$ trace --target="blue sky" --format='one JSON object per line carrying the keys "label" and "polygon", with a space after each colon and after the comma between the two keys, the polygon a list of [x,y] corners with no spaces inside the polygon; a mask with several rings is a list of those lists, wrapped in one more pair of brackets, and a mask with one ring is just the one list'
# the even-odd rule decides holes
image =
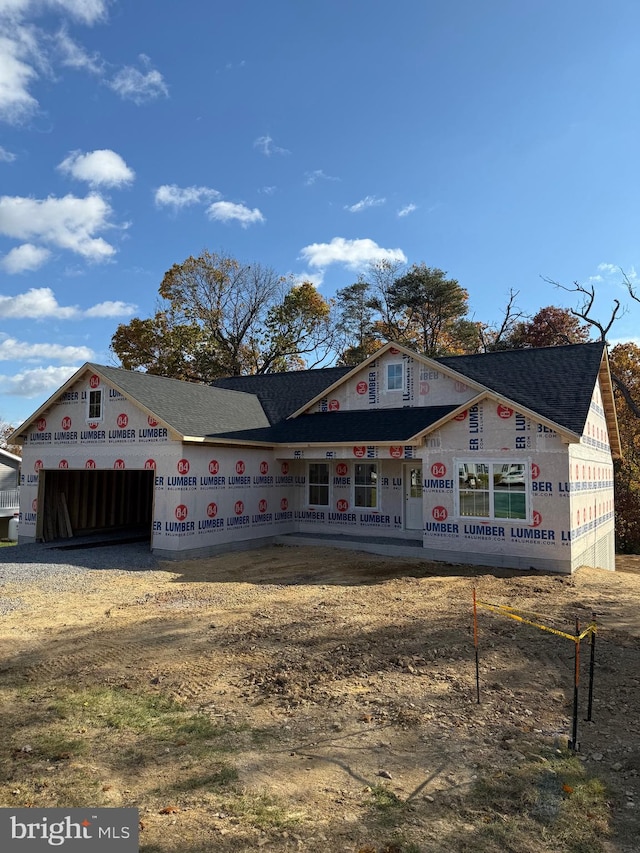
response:
{"label": "blue sky", "polygon": [[[354,282],[369,262],[383,257],[443,268],[468,290],[472,316],[488,322],[498,320],[510,289],[519,290],[518,306],[532,313],[545,304],[576,304],[540,278],[597,285],[600,315],[608,315],[613,297],[625,300],[620,267],[635,281],[640,231],[638,129],[640,3],[635,0],[397,0],[270,0],[181,0],[0,0],[0,417],[15,424],[28,416],[86,360],[115,363],[108,344],[118,324],[153,313],[162,276],[170,266],[206,248],[312,280],[326,297]],[[640,305],[633,303],[612,334],[616,340],[636,339]]]}

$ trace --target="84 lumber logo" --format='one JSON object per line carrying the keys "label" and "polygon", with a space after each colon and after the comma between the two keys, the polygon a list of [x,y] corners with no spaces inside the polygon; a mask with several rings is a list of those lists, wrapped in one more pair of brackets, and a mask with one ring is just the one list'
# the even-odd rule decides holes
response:
{"label": "84 lumber logo", "polygon": [[134,808],[99,808],[95,809],[31,808],[0,808],[0,849],[8,852],[39,853],[56,848],[84,853],[90,850],[118,853],[138,853],[138,831],[139,823],[138,810]]}

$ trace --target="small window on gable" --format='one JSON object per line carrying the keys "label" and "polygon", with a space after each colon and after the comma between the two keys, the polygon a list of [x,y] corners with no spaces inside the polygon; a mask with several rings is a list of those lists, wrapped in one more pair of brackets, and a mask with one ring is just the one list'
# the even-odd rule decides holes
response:
{"label": "small window on gable", "polygon": [[392,363],[387,365],[387,390],[402,390],[403,384],[403,367],[402,363]]}
{"label": "small window on gable", "polygon": [[102,389],[95,390],[89,390],[88,421],[98,421],[103,419],[102,409],[103,398],[102,396]]}

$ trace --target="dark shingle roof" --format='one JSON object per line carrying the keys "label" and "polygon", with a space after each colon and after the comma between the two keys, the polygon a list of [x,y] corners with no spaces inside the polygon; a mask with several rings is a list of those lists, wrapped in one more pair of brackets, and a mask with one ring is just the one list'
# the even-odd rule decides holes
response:
{"label": "dark shingle roof", "polygon": [[252,394],[181,381],[148,374],[94,364],[88,364],[89,368],[101,374],[128,395],[140,403],[183,436],[205,436],[213,432],[237,430],[264,426],[268,426],[269,422],[257,398]]}
{"label": "dark shingle roof", "polygon": [[326,368],[279,373],[222,378],[214,381],[214,387],[234,390],[257,395],[270,423],[274,424],[286,418],[341,378],[353,368],[347,367]]}
{"label": "dark shingle roof", "polygon": [[328,444],[350,442],[360,444],[370,442],[388,442],[401,444],[455,410],[458,406],[440,406],[361,410],[338,412],[305,414],[293,419],[285,420],[265,429],[255,429],[216,434],[216,438],[230,438],[277,443],[311,443]]}
{"label": "dark shingle roof", "polygon": [[529,349],[511,350],[477,355],[441,357],[434,360],[453,369],[516,403],[521,405],[578,434],[582,435],[605,346],[603,342],[585,344]]}

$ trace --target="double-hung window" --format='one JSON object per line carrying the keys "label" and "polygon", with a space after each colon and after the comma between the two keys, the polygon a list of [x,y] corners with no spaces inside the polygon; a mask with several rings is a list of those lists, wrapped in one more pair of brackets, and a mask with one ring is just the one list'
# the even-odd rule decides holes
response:
{"label": "double-hung window", "polygon": [[527,466],[521,462],[479,462],[475,460],[462,460],[457,463],[458,476],[457,487],[459,516],[483,519],[512,519],[527,520],[529,516]]}
{"label": "double-hung window", "polygon": [[361,463],[354,466],[354,502],[356,507],[377,508],[378,504],[377,465],[374,463]]}
{"label": "double-hung window", "polygon": [[308,501],[311,506],[329,506],[329,466],[325,463],[310,463],[308,473]]}
{"label": "double-hung window", "polygon": [[102,389],[89,390],[88,413],[87,421],[97,421],[102,420],[102,408],[103,402]]}
{"label": "double-hung window", "polygon": [[402,390],[403,384],[403,367],[402,363],[391,363],[387,365],[387,390],[391,391],[394,390]]}

